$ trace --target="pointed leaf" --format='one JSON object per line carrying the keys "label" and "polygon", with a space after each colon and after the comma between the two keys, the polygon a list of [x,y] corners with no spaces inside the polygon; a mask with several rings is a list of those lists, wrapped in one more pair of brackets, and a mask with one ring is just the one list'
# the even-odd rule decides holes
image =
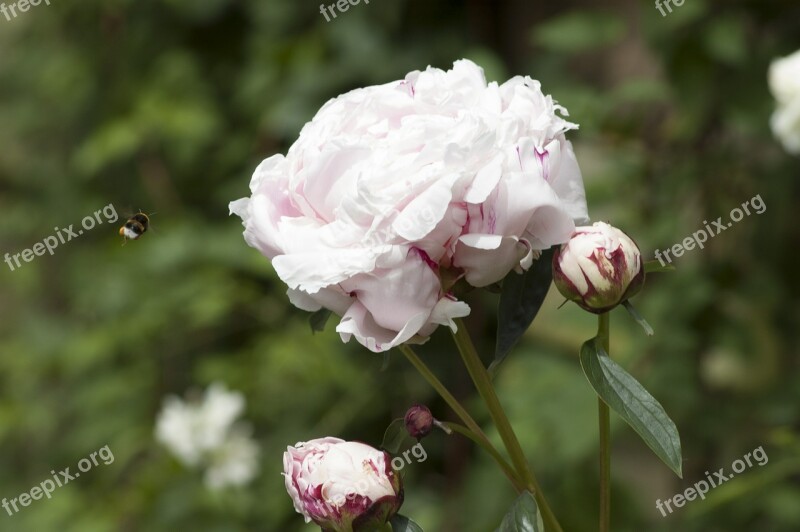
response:
{"label": "pointed leaf", "polygon": [[623,302],[624,307],[634,319],[643,329],[648,336],[654,336],[654,331],[652,327],[639,313],[636,309],[634,305],[628,300]]}
{"label": "pointed leaf", "polygon": [[410,448],[417,443],[415,439],[411,437],[406,428],[404,418],[397,418],[388,426],[385,432],[381,448],[393,455],[397,455],[403,450]]}
{"label": "pointed leaf", "polygon": [[424,532],[421,526],[416,523],[408,518],[404,516],[397,514],[389,521],[392,526],[392,532]]}
{"label": "pointed leaf", "polygon": [[526,491],[519,496],[505,517],[499,528],[494,532],[544,532],[544,527],[542,519],[534,498],[531,493]]}
{"label": "pointed leaf", "polygon": [[332,311],[323,308],[313,313],[309,316],[309,323],[312,329],[312,333],[321,332],[323,331],[328,320],[332,313]]}
{"label": "pointed leaf", "polygon": [[628,423],[663,462],[682,479],[682,460],[679,434],[675,425],[655,398],[639,383],[619,365],[607,355],[598,337],[583,343],[580,354],[581,365],[588,380],[596,392],[605,403]]}
{"label": "pointed leaf", "polygon": [[494,372],[496,368],[505,358],[512,348],[529,327],[539,311],[552,282],[552,260],[554,248],[542,252],[541,257],[533,262],[528,271],[521,274],[512,272],[507,275],[503,282],[498,312],[498,325],[495,358],[489,368],[490,373]]}

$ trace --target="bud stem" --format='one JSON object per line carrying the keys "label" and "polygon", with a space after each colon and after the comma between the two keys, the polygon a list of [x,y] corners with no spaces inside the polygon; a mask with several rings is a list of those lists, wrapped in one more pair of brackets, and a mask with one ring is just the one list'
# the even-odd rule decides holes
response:
{"label": "bud stem", "polygon": [[[502,457],[490,442],[488,438],[477,423],[458,401],[420,358],[416,354],[411,347],[402,343],[398,348],[418,371],[449,405],[477,439],[482,442],[481,446],[496,460]],[[503,459],[497,462],[514,486],[518,493],[524,491],[525,485],[515,472]]]}
{"label": "bud stem", "polygon": [[446,424],[434,419],[433,424],[437,427],[444,431],[447,435],[451,435],[452,433],[452,429]]}
{"label": "bud stem", "polygon": [[[610,532],[610,413],[608,405],[598,396],[599,435],[600,491],[600,503],[599,526],[600,532]],[[610,352],[610,313],[598,314],[598,336],[607,354]]]}

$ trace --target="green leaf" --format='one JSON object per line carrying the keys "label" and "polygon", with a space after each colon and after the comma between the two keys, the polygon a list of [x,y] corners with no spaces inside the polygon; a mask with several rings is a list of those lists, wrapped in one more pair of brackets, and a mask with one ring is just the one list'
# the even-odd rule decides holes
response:
{"label": "green leaf", "polygon": [[675,267],[671,264],[663,265],[657,260],[652,260],[644,262],[645,274],[653,273],[657,273],[670,271],[674,271]]}
{"label": "green leaf", "polygon": [[544,527],[543,522],[534,498],[531,493],[526,491],[521,494],[514,503],[504,518],[500,526],[495,532],[544,532]]}
{"label": "green leaf", "polygon": [[498,324],[495,359],[489,367],[489,371],[492,375],[497,367],[504,359],[519,339],[530,326],[541,307],[552,281],[552,260],[554,248],[542,252],[541,257],[532,264],[528,271],[521,274],[511,272],[504,278],[498,313]]}
{"label": "green leaf", "polygon": [[607,355],[598,337],[583,343],[580,354],[581,365],[588,380],[595,391],[605,403],[628,423],[663,462],[682,479],[682,458],[679,434],[675,425],[655,398],[650,395],[643,386]]}
{"label": "green leaf", "polygon": [[411,447],[417,443],[415,439],[411,437],[406,429],[404,418],[397,418],[388,426],[385,432],[381,448],[393,455],[398,455],[401,451]]}
{"label": "green leaf", "polygon": [[404,516],[397,514],[390,521],[392,528],[393,532],[423,532],[423,528],[410,519]]}
{"label": "green leaf", "polygon": [[648,336],[654,336],[654,331],[651,325],[647,322],[645,318],[639,314],[634,305],[628,300],[627,300],[622,303],[624,307],[634,319],[643,329]]}
{"label": "green leaf", "polygon": [[323,331],[328,320],[332,313],[332,311],[323,308],[313,313],[309,316],[309,323],[312,329],[312,333],[321,332]]}

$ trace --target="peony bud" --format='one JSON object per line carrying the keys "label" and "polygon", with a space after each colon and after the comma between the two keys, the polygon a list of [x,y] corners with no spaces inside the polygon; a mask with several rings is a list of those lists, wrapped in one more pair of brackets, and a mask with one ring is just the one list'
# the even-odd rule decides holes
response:
{"label": "peony bud", "polygon": [[293,501],[296,511],[304,516],[307,523],[312,521],[324,529],[339,532],[367,532],[381,526],[397,513],[403,501],[401,478],[391,467],[391,457],[386,453],[359,442],[349,442],[336,438],[328,437],[290,446],[284,454],[284,472],[286,488]]}
{"label": "peony bud", "polygon": [[597,314],[604,313],[638,293],[644,282],[644,273],[640,251],[635,242],[622,231],[606,223],[598,222],[590,226],[578,227],[568,242],[562,245],[553,258],[553,275],[555,283],[562,295],[588,311]]}
{"label": "peony bud", "polygon": [[434,425],[435,420],[430,410],[425,405],[413,405],[407,412],[404,419],[406,428],[410,436],[419,440],[428,435],[431,431]]}

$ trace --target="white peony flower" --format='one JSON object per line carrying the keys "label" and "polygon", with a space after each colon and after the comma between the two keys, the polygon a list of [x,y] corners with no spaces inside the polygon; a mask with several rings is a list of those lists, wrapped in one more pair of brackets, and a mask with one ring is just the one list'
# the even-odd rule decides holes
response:
{"label": "white peony flower", "polygon": [[326,307],[342,317],[337,329],[345,342],[353,337],[373,351],[382,352],[403,342],[423,342],[439,324],[454,327],[453,319],[469,314],[469,307],[446,292],[439,277],[443,269],[479,288],[501,280],[512,270],[527,270],[538,251],[566,241],[578,223],[588,221],[583,184],[576,158],[564,134],[578,126],[565,120],[566,110],[542,93],[539,82],[518,76],[501,85],[486,82],[481,67],[462,59],[447,72],[434,68],[410,73],[401,81],[355,90],[329,101],[304,128],[286,156],[276,155],[265,160],[256,170],[250,185],[252,196],[232,202],[230,211],[242,217],[246,242],[269,258],[281,279],[289,286],[289,300],[302,310],[313,311]]}
{"label": "white peony flower", "polygon": [[777,108],[772,117],[771,122],[772,130],[776,137],[780,139],[787,151],[794,154],[800,154],[800,50],[789,56],[773,61],[769,70],[769,84],[772,92],[777,101]]}
{"label": "white peony flower", "polygon": [[215,489],[227,485],[244,484],[256,475],[258,447],[248,438],[248,427],[235,424],[245,407],[244,397],[238,392],[229,391],[219,382],[210,386],[199,401],[184,401],[176,397],[168,397],[157,419],[155,433],[157,441],[164,445],[183,464],[190,467],[207,467],[206,480],[208,486]]}

